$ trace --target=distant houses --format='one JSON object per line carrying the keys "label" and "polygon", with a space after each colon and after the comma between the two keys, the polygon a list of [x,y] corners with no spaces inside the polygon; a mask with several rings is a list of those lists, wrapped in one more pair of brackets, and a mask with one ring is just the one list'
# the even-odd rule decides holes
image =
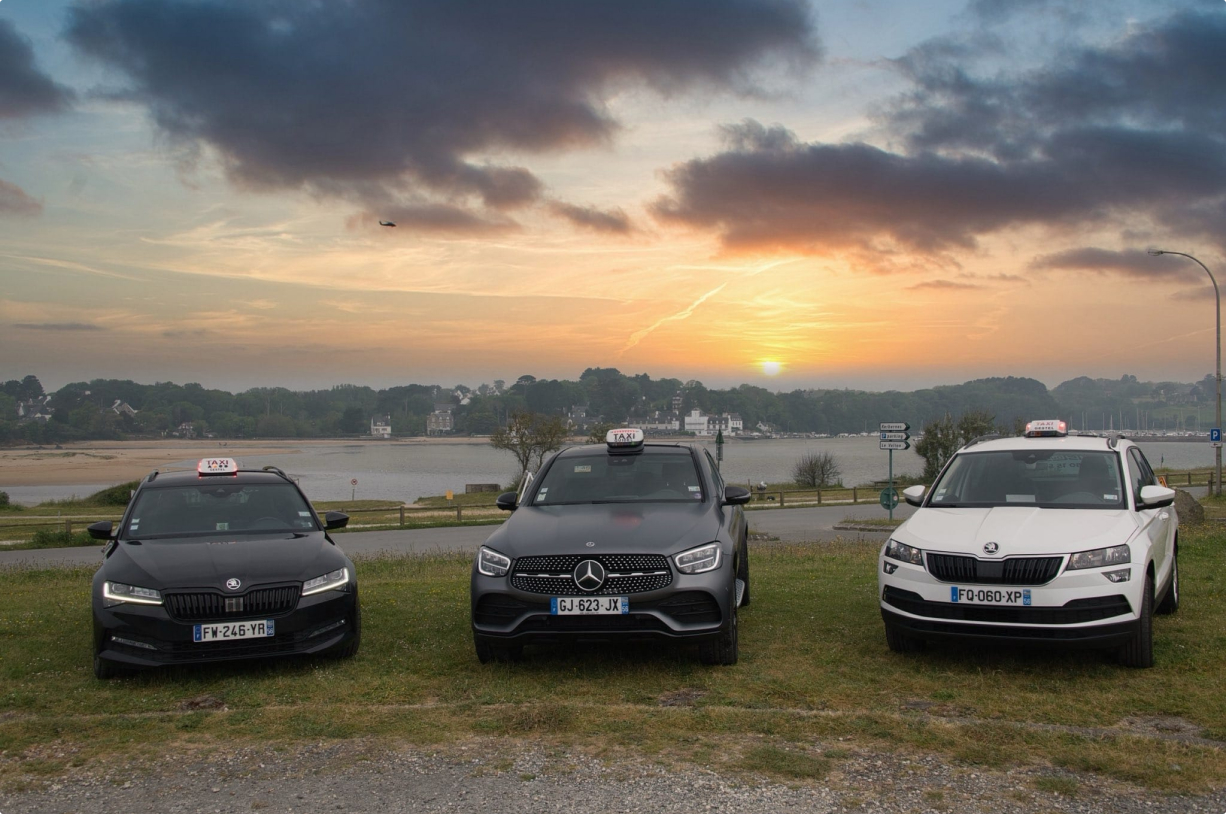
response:
{"label": "distant houses", "polygon": [[427,416],[426,425],[426,435],[431,436],[445,435],[454,432],[455,424],[454,415],[455,405],[449,402],[444,403],[435,403],[433,412]]}
{"label": "distant houses", "polygon": [[743,433],[743,420],[739,414],[733,413],[724,413],[717,415],[705,415],[700,409],[696,408],[684,417],[684,430],[699,436],[713,436],[722,432],[725,436],[734,436]]}
{"label": "distant houses", "polygon": [[377,415],[371,417],[370,430],[370,435],[375,438],[390,438],[392,431],[390,415]]}

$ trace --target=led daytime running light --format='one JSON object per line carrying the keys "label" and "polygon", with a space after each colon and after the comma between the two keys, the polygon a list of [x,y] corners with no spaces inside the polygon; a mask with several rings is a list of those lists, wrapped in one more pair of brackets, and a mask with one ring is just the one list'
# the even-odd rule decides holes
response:
{"label": "led daytime running light", "polygon": [[510,558],[492,549],[482,546],[479,552],[477,568],[480,573],[487,576],[502,577],[508,573],[511,563]]}
{"label": "led daytime running light", "polygon": [[674,556],[674,561],[679,571],[686,574],[696,574],[709,572],[719,568],[722,560],[721,546],[717,543],[712,543],[683,552]]}
{"label": "led daytime running light", "polygon": [[344,567],[304,582],[302,589],[302,597],[340,588],[348,584],[349,578],[348,568]]}

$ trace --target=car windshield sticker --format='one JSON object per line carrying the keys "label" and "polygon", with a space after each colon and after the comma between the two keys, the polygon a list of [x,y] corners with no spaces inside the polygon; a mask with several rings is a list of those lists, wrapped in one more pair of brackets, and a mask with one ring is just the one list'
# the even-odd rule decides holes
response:
{"label": "car windshield sticker", "polygon": [[1103,500],[1108,501],[1117,501],[1117,495],[1113,494],[1103,494]]}
{"label": "car windshield sticker", "polygon": [[577,465],[573,468],[575,473],[591,473],[591,465]]}
{"label": "car windshield sticker", "polygon": [[217,522],[216,525],[216,530],[228,530],[229,525],[228,522]]}
{"label": "car windshield sticker", "polygon": [[299,511],[298,514],[301,517],[310,517],[310,512],[308,511]]}
{"label": "car windshield sticker", "polygon": [[541,502],[545,501],[547,498],[547,493],[550,487],[542,487],[539,491],[537,496],[537,500]]}
{"label": "car windshield sticker", "polygon": [[691,492],[696,492],[700,491],[700,486],[689,486],[688,489]]}

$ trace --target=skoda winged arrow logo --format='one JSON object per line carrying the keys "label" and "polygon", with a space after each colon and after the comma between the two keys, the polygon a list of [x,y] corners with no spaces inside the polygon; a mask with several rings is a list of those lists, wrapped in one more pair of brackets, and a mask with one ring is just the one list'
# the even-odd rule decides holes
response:
{"label": "skoda winged arrow logo", "polygon": [[594,560],[583,560],[574,570],[573,577],[578,587],[582,590],[589,592],[597,591],[605,583],[606,573],[604,567],[598,562]]}
{"label": "skoda winged arrow logo", "polygon": [[226,581],[225,586],[228,590],[234,591],[240,589],[242,582],[237,578],[231,578]]}
{"label": "skoda winged arrow logo", "polygon": [[999,544],[995,542],[988,542],[983,547],[983,551],[990,556],[995,556],[999,551]]}

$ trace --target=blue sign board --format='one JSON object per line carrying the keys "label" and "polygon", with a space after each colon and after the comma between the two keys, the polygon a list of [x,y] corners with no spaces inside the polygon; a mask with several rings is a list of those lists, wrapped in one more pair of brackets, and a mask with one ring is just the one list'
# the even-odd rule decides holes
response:
{"label": "blue sign board", "polygon": [[1210,431],[1210,438],[1211,442],[1218,443],[1222,441],[1222,432],[1221,428],[1212,428]]}

